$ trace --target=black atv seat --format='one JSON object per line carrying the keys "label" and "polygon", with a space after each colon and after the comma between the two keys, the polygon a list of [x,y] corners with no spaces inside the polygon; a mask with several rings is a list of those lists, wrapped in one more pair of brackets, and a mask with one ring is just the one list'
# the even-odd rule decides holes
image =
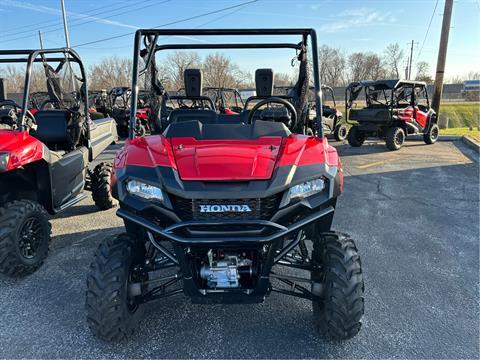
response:
{"label": "black atv seat", "polygon": [[170,112],[169,118],[169,122],[172,123],[182,122],[196,120],[204,124],[211,124],[215,123],[217,119],[217,115],[215,111],[211,110],[206,110],[184,109],[175,109]]}
{"label": "black atv seat", "polygon": [[168,138],[192,137],[198,140],[254,140],[263,137],[288,137],[291,133],[283,123],[279,123],[259,120],[252,124],[204,124],[199,121],[189,121],[172,123],[168,126],[163,135]]}
{"label": "black atv seat", "polygon": [[223,114],[217,114],[217,119],[216,123],[219,124],[240,124],[244,123],[243,119],[240,114],[233,114],[229,115]]}
{"label": "black atv seat", "polygon": [[64,150],[70,150],[72,145],[71,143],[71,139],[68,132],[68,115],[66,110],[42,110],[35,113],[35,120],[37,125],[37,129],[32,135],[45,144],[49,149]]}

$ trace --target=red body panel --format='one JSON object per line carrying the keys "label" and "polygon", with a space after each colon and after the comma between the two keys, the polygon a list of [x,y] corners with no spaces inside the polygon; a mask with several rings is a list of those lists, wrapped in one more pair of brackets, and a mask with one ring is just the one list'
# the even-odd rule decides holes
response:
{"label": "red body panel", "polygon": [[413,107],[409,106],[408,107],[401,109],[398,110],[398,115],[399,119],[404,121],[412,123],[414,118],[414,112]]}
{"label": "red body panel", "polygon": [[300,166],[325,163],[330,166],[337,166],[338,162],[338,156],[336,150],[328,144],[327,138],[321,138],[304,135],[292,135],[285,139],[284,147],[279,161],[278,166],[293,165]]}
{"label": "red body panel", "polygon": [[329,145],[327,139],[301,135],[292,135],[287,138],[273,137],[265,137],[254,140],[197,140],[193,138],[179,138],[167,139],[161,135],[149,136],[128,140],[118,154],[115,160],[115,167],[119,168],[131,165],[147,167],[168,166],[177,169],[182,180],[228,181],[247,180],[259,180],[270,179],[276,167],[292,165],[301,166],[325,163],[329,166],[341,168],[340,161],[336,149]]}
{"label": "red body panel", "polygon": [[228,108],[226,108],[225,111],[225,115],[238,115],[238,113],[233,111]]}
{"label": "red body panel", "polygon": [[27,131],[0,130],[0,152],[5,152],[10,153],[9,161],[6,171],[12,170],[17,168],[39,160],[43,158],[43,143],[32,136],[31,137]]}
{"label": "red body panel", "polygon": [[271,178],[282,141],[282,137],[264,137],[256,140],[197,140],[193,138],[175,138],[171,140],[174,154],[181,180],[209,180],[213,181],[230,180],[263,180]]}
{"label": "red body panel", "polygon": [[132,140],[126,140],[124,147],[117,153],[114,164],[116,168],[121,168],[130,165],[146,167],[167,166],[177,169],[173,155],[171,144],[167,139],[160,135],[156,135],[152,136],[139,137]]}
{"label": "red body panel", "polygon": [[136,117],[142,120],[147,120],[148,118],[149,112],[150,114],[150,109],[148,108],[144,108],[142,109],[138,109],[136,113]]}
{"label": "red body panel", "polygon": [[415,108],[415,119],[418,124],[423,128],[425,128],[427,124],[428,118],[428,114],[420,110],[419,109],[417,105]]}

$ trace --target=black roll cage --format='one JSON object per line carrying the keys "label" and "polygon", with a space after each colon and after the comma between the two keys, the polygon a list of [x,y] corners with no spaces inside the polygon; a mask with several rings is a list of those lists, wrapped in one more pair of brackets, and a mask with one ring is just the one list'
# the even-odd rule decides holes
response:
{"label": "black roll cage", "polygon": [[[422,88],[425,94],[427,105],[430,108],[430,103],[426,83],[422,81],[408,80],[378,80],[374,81],[370,80],[360,81],[350,83],[345,90],[345,115],[347,122],[349,121],[348,112],[352,107],[353,103],[358,97],[359,94],[363,91],[365,95],[365,103],[367,100],[370,87],[380,86],[376,91],[382,90],[386,101],[390,101],[386,105],[390,111],[390,115],[393,116],[393,112],[395,103],[395,91],[403,86],[410,87],[413,89],[411,96],[411,101],[413,101],[415,97],[415,88]],[[387,99],[387,92],[390,92],[390,99]],[[356,93],[354,97],[352,99],[352,93]]]}
{"label": "black roll cage", "polygon": [[[18,118],[17,123],[18,128],[26,130],[25,119],[25,111],[28,110],[28,105],[31,77],[33,64],[36,62],[73,62],[78,64],[80,69],[81,75],[82,88],[84,98],[83,100],[85,116],[88,116],[88,93],[86,73],[83,64],[79,55],[76,51],[70,48],[54,48],[50,49],[10,50],[0,50],[0,64],[5,63],[26,63],[26,75],[24,81],[23,98],[21,106],[21,116]],[[46,54],[63,54],[63,57],[46,58]],[[87,125],[87,138],[90,139],[90,130]],[[18,57],[25,54],[28,57]],[[7,56],[13,56],[8,58],[4,58]]]}
{"label": "black roll cage", "polygon": [[[318,137],[323,137],[322,116],[322,100],[320,96],[321,86],[319,73],[318,56],[317,38],[315,30],[311,28],[284,29],[286,28],[272,29],[264,29],[138,29],[135,34],[133,61],[132,84],[132,96],[129,125],[129,139],[133,139],[135,135],[134,132],[137,107],[137,102],[139,90],[138,85],[138,77],[146,72],[151,61],[157,51],[165,50],[178,49],[190,50],[197,49],[269,49],[290,48],[298,51],[302,49],[302,45],[307,50],[307,40],[310,36],[312,51],[312,70],[314,83],[316,108],[321,110],[316,112],[315,127]],[[191,44],[176,44],[156,45],[160,36],[249,36],[276,36],[301,35],[302,39],[300,44],[292,43],[233,43]],[[140,57],[146,58],[146,63],[143,69],[139,71],[139,61]],[[141,49],[142,43],[145,45],[145,49]]]}

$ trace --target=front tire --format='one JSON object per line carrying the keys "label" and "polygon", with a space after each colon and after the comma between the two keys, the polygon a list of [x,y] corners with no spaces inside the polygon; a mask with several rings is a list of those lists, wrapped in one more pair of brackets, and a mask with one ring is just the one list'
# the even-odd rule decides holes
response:
{"label": "front tire", "polygon": [[91,174],[91,187],[92,195],[95,205],[102,210],[106,210],[112,208],[117,205],[117,200],[112,196],[111,187],[111,178],[113,166],[109,163],[104,163],[102,162],[96,166]]}
{"label": "front tire", "polygon": [[404,130],[400,127],[392,127],[387,129],[385,137],[386,142],[386,146],[389,150],[394,151],[398,150],[403,146],[405,139],[405,134]]}
{"label": "front tire", "polygon": [[313,282],[312,289],[317,289],[316,293],[320,292],[318,300],[312,301],[315,325],[321,335],[331,340],[344,340],[354,337],[361,329],[361,318],[364,312],[364,285],[360,258],[354,242],[348,235],[331,232],[321,233],[314,243],[312,258],[314,267],[311,275]]}
{"label": "front tire", "polygon": [[438,140],[439,132],[439,128],[437,124],[435,123],[429,127],[428,131],[424,133],[423,138],[425,143],[428,144],[433,144]]}
{"label": "front tire", "polygon": [[336,127],[334,132],[334,136],[337,141],[343,141],[347,138],[348,132],[347,126],[345,124],[341,124]]}
{"label": "front tire", "polygon": [[348,135],[347,139],[350,146],[355,147],[361,147],[365,140],[365,135],[359,130],[358,126],[353,126],[348,133]]}
{"label": "front tire", "polygon": [[0,210],[0,273],[4,274],[10,277],[24,277],[35,272],[42,265],[48,254],[50,239],[51,241],[51,226],[48,220],[47,214],[41,205],[33,201],[27,200],[20,200],[5,204]]}
{"label": "front tire", "polygon": [[87,322],[89,327],[95,336],[106,341],[122,341],[132,334],[140,316],[140,305],[128,296],[128,285],[137,254],[138,249],[134,237],[124,233],[112,238],[108,238],[101,243],[90,266],[87,282],[86,304]]}

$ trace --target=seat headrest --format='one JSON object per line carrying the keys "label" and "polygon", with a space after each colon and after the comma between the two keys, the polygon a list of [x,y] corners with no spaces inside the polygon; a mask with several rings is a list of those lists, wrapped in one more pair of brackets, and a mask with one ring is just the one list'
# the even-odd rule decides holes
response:
{"label": "seat headrest", "polygon": [[197,120],[204,124],[209,123],[215,123],[217,115],[215,111],[211,110],[205,110],[183,109],[175,109],[170,112],[169,117],[169,121],[170,123],[190,121],[193,120]]}
{"label": "seat headrest", "polygon": [[274,74],[272,69],[267,68],[265,69],[256,69],[255,75],[256,93],[257,97],[267,97],[265,98],[271,97],[273,93],[274,83]]}
{"label": "seat headrest", "polygon": [[184,73],[185,93],[187,97],[197,97],[202,96],[202,73],[200,69],[185,69]]}
{"label": "seat headrest", "polygon": [[6,88],[5,84],[4,79],[0,78],[0,101],[2,101],[6,100],[8,95],[7,94]]}

